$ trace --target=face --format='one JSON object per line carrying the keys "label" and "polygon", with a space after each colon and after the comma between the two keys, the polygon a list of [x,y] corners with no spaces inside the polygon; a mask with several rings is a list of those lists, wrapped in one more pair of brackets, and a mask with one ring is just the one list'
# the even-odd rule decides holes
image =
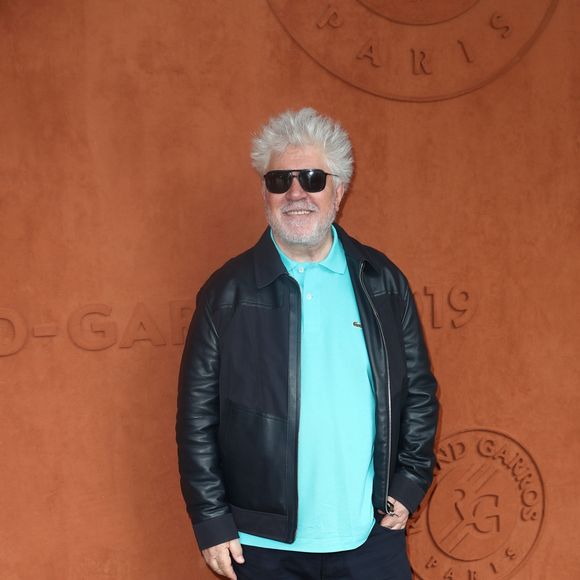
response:
{"label": "face", "polygon": [[[295,246],[300,245],[314,247],[322,245],[330,235],[330,229],[340,205],[344,190],[342,184],[335,187],[335,177],[327,176],[325,190],[315,193],[307,193],[301,187],[297,178],[293,179],[289,190],[282,194],[272,194],[263,187],[266,216],[278,243]],[[285,169],[302,169],[317,168],[329,172],[324,156],[318,148],[308,146],[303,148],[289,147],[283,153],[272,156],[267,171]]]}

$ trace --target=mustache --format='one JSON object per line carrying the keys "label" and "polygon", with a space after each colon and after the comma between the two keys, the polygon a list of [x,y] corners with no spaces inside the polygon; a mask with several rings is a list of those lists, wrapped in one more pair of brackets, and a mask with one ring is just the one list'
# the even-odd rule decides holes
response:
{"label": "mustache", "polygon": [[292,203],[288,203],[281,207],[281,212],[286,213],[290,211],[300,211],[304,210],[311,211],[318,211],[318,207],[314,204],[306,200]]}

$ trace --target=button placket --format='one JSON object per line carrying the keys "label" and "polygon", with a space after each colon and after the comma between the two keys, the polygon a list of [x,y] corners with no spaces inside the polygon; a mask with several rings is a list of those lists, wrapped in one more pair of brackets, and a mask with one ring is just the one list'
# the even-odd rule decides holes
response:
{"label": "button placket", "polygon": [[316,264],[311,266],[305,267],[303,286],[303,312],[308,313],[307,322],[307,333],[311,336],[315,336],[319,337],[322,330],[321,325],[319,307],[319,292],[321,280],[320,279],[320,267]]}

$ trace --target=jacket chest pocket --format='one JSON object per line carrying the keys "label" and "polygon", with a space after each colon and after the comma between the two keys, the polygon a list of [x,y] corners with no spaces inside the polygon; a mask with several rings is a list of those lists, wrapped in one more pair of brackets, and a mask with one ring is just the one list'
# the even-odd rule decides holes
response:
{"label": "jacket chest pocket", "polygon": [[281,307],[252,303],[240,303],[231,317],[226,333],[222,336],[220,370],[220,396],[249,409],[277,416],[287,417],[288,344],[288,310]]}

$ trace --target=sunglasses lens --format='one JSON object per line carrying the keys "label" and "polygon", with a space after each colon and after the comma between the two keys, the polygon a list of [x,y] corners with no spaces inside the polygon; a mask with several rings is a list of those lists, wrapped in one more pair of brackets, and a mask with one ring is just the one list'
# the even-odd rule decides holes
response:
{"label": "sunglasses lens", "polygon": [[322,191],[326,184],[326,174],[323,170],[315,169],[313,170],[301,170],[299,174],[299,181],[301,186],[306,192],[313,193]]}
{"label": "sunglasses lens", "polygon": [[266,187],[269,192],[278,194],[287,192],[290,187],[292,179],[292,173],[289,171],[280,170],[282,171],[271,171],[265,174],[264,178]]}

